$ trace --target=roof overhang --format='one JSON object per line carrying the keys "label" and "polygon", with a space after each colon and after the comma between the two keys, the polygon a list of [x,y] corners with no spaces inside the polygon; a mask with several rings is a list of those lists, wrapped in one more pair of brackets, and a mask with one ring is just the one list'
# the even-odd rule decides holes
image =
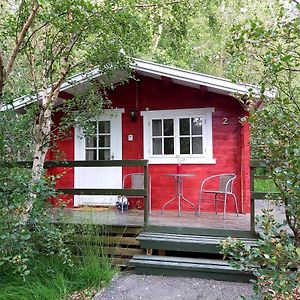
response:
{"label": "roof overhang", "polygon": [[[178,85],[182,85],[202,90],[204,89],[211,92],[224,95],[232,95],[236,94],[241,95],[247,95],[250,93],[255,97],[260,97],[260,92],[258,87],[251,85],[236,83],[226,79],[186,70],[155,63],[139,59],[135,59],[131,65],[130,63],[130,69],[140,75],[161,80],[167,79]],[[64,82],[61,87],[59,97],[60,102],[65,98],[61,96],[63,92],[73,95],[80,93],[88,88],[93,80],[101,80],[107,83],[112,84],[118,83],[129,74],[124,71],[120,71],[114,72],[113,76],[105,79],[99,68],[94,68],[89,71],[74,75]],[[12,107],[17,110],[22,109],[23,107],[41,99],[42,95],[41,92],[36,95],[26,95],[15,100]],[[265,97],[274,97],[272,92],[266,92]]]}

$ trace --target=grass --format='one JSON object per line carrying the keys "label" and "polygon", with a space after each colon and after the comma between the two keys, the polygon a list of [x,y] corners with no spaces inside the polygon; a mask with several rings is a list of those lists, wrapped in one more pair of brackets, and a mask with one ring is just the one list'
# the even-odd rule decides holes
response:
{"label": "grass", "polygon": [[93,289],[96,290],[112,279],[116,272],[106,260],[100,261],[99,257],[91,256],[76,259],[73,267],[63,264],[58,258],[48,258],[42,257],[38,259],[33,267],[33,271],[24,281],[22,277],[16,274],[12,274],[8,271],[0,273],[0,299],[11,300],[23,300],[40,299],[55,300],[70,299],[70,295],[77,291],[84,291],[87,297],[90,292],[89,300],[93,295]]}
{"label": "grass", "polygon": [[8,270],[0,270],[0,300],[46,300],[81,299],[91,299],[96,291],[107,284],[116,275],[117,270],[111,266],[109,259],[103,252],[103,245],[96,237],[99,232],[94,228],[90,228],[80,234],[88,233],[95,237],[93,243],[88,242],[84,242],[77,245],[78,241],[74,240],[73,247],[75,244],[80,251],[76,253],[79,256],[73,256],[72,260],[74,265],[72,266],[63,263],[62,260],[56,257],[44,256],[38,257],[30,266],[31,272],[24,280],[20,275],[14,274]]}
{"label": "grass", "polygon": [[254,191],[259,192],[277,192],[277,189],[272,179],[255,179],[254,184]]}

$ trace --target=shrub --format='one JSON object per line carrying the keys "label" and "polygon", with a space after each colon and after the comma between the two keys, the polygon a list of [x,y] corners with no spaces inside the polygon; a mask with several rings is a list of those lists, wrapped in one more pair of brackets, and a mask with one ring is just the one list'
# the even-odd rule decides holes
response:
{"label": "shrub", "polygon": [[28,275],[30,271],[28,267],[33,259],[38,255],[43,255],[50,256],[52,255],[61,257],[65,263],[70,263],[70,251],[65,245],[65,239],[71,235],[68,227],[61,229],[51,222],[50,215],[47,210],[48,197],[55,195],[54,184],[52,178],[44,177],[33,188],[34,192],[37,196],[34,207],[26,224],[21,221],[24,210],[24,206],[29,196],[29,188],[31,180],[31,175],[30,171],[20,168],[1,168],[0,175],[1,184],[0,191],[0,269],[8,268],[15,272],[24,276]]}
{"label": "shrub", "polygon": [[257,279],[254,283],[254,291],[259,298],[266,299],[299,299],[300,295],[300,274],[299,270],[300,262],[300,248],[296,246],[293,239],[284,228],[284,224],[280,224],[276,222],[270,211],[264,211],[263,215],[257,218],[259,233],[259,237],[257,241],[257,247],[251,247],[243,243],[241,240],[229,238],[222,242],[222,253],[230,258],[232,266],[236,268],[251,272],[255,275]]}

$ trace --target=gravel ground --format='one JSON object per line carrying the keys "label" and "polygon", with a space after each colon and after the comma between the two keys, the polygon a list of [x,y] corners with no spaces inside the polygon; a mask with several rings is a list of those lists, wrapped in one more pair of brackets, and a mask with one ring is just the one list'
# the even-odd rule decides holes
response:
{"label": "gravel ground", "polygon": [[95,300],[137,300],[141,299],[146,300],[203,300],[229,300],[240,299],[241,295],[248,297],[252,295],[252,288],[251,284],[219,281],[194,278],[171,277],[163,276],[137,275],[128,273],[130,274],[123,274],[113,280],[109,287],[103,290],[92,299]]}

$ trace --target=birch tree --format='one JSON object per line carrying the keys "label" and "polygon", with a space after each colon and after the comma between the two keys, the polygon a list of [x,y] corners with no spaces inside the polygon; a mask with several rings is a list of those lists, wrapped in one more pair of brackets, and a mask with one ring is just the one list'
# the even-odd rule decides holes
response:
{"label": "birch tree", "polygon": [[0,112],[4,103],[3,94],[4,85],[5,85],[12,73],[13,67],[20,52],[25,39],[29,31],[33,25],[35,19],[39,9],[41,5],[36,1],[31,1],[31,9],[28,11],[23,11],[24,6],[26,6],[26,1],[21,1],[19,4],[15,3],[14,8],[19,11],[19,18],[13,29],[14,31],[14,38],[10,44],[6,44],[4,39],[7,39],[7,34],[9,34],[5,22],[12,17],[12,13],[11,8],[8,2],[3,2],[0,6],[2,13],[6,14],[6,19],[3,18],[0,22],[0,26],[2,27],[0,31]]}
{"label": "birch tree", "polygon": [[[37,100],[37,105],[35,109],[35,118],[33,122],[33,152],[32,185],[36,184],[40,179],[43,173],[44,162],[54,130],[52,119],[54,112],[57,111],[56,102],[62,85],[69,76],[78,72],[83,72],[97,66],[104,77],[110,75],[114,70],[126,69],[130,61],[128,57],[134,57],[153,44],[152,27],[157,25],[148,19],[149,14],[154,15],[164,10],[175,20],[180,17],[180,10],[188,7],[188,1],[166,1],[162,0],[150,1],[125,0],[121,1],[65,0],[61,1],[51,0],[15,1],[8,18],[4,17],[2,35],[12,38],[3,44],[8,48],[13,45],[11,53],[5,61],[1,55],[1,75],[2,91],[10,74],[12,66],[17,60],[21,68],[23,82],[31,92],[30,96]],[[102,111],[104,95],[99,92],[103,87],[97,86],[97,94],[95,98],[89,97],[84,104],[85,118],[94,116]],[[80,97],[74,97],[68,113],[69,121],[69,126],[73,126],[75,119],[72,115],[82,104]],[[27,221],[35,201],[35,196],[32,192],[24,209],[24,224]],[[160,25],[160,17],[156,22]],[[18,31],[22,23],[22,29]]]}

